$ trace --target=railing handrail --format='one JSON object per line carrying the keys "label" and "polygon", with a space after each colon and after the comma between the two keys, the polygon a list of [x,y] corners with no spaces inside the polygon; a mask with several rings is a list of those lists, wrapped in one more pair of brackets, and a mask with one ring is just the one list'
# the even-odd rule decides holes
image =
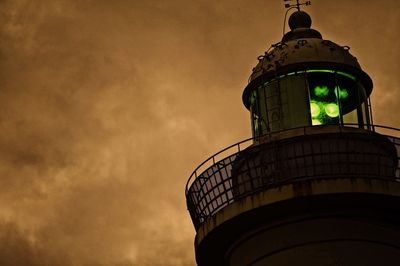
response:
{"label": "railing handrail", "polygon": [[[322,126],[300,126],[302,127],[297,127],[274,132],[270,132],[263,135],[262,136],[252,137],[246,139],[231,145],[221,150],[213,155],[209,157],[204,161],[193,171],[188,180],[185,187],[185,194],[187,195],[189,187],[192,182],[198,175],[197,173],[199,169],[203,167],[207,162],[212,161],[213,163],[202,172],[202,173],[210,167],[216,163],[215,158],[222,153],[234,147],[238,147],[236,151],[229,154],[226,158],[236,153],[241,151],[240,146],[242,144],[249,141],[259,139],[267,136],[271,137],[272,134],[278,134],[280,133],[298,129],[304,129],[304,135],[306,135],[306,128],[319,127]],[[365,125],[370,126],[373,130],[365,130],[367,131],[376,132],[374,128],[380,128],[392,130],[400,132],[399,128],[381,125]],[[336,126],[340,128],[348,126],[359,126],[359,124],[347,123],[337,125],[333,124],[325,125],[328,126]]]}
{"label": "railing handrail", "polygon": [[[238,151],[240,151],[240,147],[239,145],[249,141],[255,139],[254,137],[251,137],[246,139],[231,145],[216,153],[208,158],[204,161],[193,171],[188,180],[186,184],[186,193],[188,190],[189,185],[194,175],[197,179],[197,171],[204,165],[209,161],[213,160],[214,161],[215,161],[215,157],[224,152],[236,146],[239,146]],[[233,152],[232,154],[234,154]]]}

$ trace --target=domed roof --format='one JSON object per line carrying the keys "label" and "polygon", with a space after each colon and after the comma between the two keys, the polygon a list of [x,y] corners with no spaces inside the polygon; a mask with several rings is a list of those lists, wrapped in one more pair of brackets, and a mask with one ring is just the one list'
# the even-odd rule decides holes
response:
{"label": "domed roof", "polygon": [[330,67],[349,68],[361,70],[361,68],[356,58],[349,53],[349,46],[341,46],[331,41],[317,38],[299,38],[301,39],[296,39],[274,45],[272,50],[264,55],[258,57],[259,62],[253,70],[250,79],[252,81],[263,75],[272,76],[283,74],[289,71],[303,70],[318,67]]}
{"label": "domed roof", "polygon": [[372,81],[368,75],[362,71],[361,67],[356,58],[350,54],[348,46],[342,46],[328,40],[324,40],[318,31],[311,29],[311,19],[308,14],[302,11],[297,11],[290,16],[289,21],[289,25],[291,30],[283,36],[282,41],[272,46],[270,51],[258,57],[259,62],[253,69],[249,83],[243,94],[243,100],[247,99],[250,91],[267,81],[278,76],[297,71],[313,69],[328,69],[345,71],[355,76],[362,82],[368,93],[372,91]]}

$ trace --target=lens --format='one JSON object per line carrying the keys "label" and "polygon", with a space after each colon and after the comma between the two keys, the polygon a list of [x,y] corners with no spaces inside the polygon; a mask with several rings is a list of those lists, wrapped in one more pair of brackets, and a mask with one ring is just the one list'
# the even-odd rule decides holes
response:
{"label": "lens", "polygon": [[325,105],[324,110],[325,108],[325,113],[330,117],[335,118],[333,117],[338,117],[339,115],[339,108],[337,104],[335,103],[329,103]]}
{"label": "lens", "polygon": [[310,105],[310,109],[312,118],[315,118],[319,116],[321,111],[319,105],[315,102],[311,102]]}
{"label": "lens", "polygon": [[320,125],[323,123],[318,119],[312,119],[312,125]]}

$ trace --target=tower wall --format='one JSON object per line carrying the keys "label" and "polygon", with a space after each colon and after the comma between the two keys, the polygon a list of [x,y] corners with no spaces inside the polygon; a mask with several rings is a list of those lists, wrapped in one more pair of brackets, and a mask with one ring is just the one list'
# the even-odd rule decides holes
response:
{"label": "tower wall", "polygon": [[224,265],[228,266],[251,265],[263,266],[292,265],[378,265],[378,261],[390,266],[398,265],[400,257],[400,184],[396,182],[362,179],[346,180],[339,179],[302,182],[301,186],[289,185],[251,195],[228,206],[207,221],[198,231],[196,239],[196,251],[198,265]]}
{"label": "tower wall", "polygon": [[[358,195],[346,195],[342,199],[352,200],[351,204],[340,200],[340,194],[333,197],[317,198],[318,203],[307,202],[307,210],[297,217],[292,217],[271,223],[266,222],[263,226],[248,233],[233,244],[227,256],[230,260],[228,265],[235,266],[250,265],[259,266],[310,265],[314,266],[327,265],[358,265],[369,266],[382,264],[390,266],[398,265],[400,258],[400,236],[399,217],[385,211],[378,206],[371,205],[367,206],[361,202],[363,197],[356,199]],[[317,206],[324,202],[324,206]],[[293,211],[289,207],[288,211]]]}

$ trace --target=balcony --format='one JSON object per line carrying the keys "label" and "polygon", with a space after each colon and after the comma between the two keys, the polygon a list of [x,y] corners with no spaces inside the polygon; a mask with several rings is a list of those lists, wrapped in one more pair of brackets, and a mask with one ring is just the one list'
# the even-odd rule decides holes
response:
{"label": "balcony", "polygon": [[356,128],[350,125],[336,125],[304,127],[268,134],[255,139],[251,138],[230,146],[207,159],[191,175],[186,186],[186,196],[188,209],[196,230],[208,219],[227,206],[250,195],[273,188],[278,188],[289,184],[300,185],[305,182],[314,180],[341,179],[354,179],[361,178],[371,180],[384,180],[390,182],[400,182],[400,170],[399,166],[400,154],[400,130],[383,126],[373,126],[373,131]]}

